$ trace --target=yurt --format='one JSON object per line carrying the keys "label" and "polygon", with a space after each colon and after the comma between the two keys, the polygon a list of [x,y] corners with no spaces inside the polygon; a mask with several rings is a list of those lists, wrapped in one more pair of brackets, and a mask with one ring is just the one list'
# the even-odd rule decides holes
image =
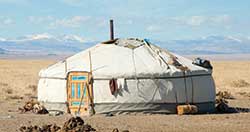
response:
{"label": "yurt", "polygon": [[59,110],[76,114],[86,115],[93,114],[122,113],[138,112],[149,113],[176,113],[176,106],[183,104],[191,104],[197,106],[200,113],[215,111],[215,85],[212,76],[212,69],[194,64],[191,60],[161,48],[144,39],[128,38],[126,39],[116,39],[100,43],[94,46],[46,68],[41,70],[39,74],[40,78],[38,86],[38,100],[43,103],[48,110]]}

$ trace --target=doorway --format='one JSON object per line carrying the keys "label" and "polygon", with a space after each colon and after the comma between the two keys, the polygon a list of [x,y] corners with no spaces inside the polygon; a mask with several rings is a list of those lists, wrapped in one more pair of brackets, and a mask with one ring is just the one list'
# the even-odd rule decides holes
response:
{"label": "doorway", "polygon": [[92,86],[90,83],[91,78],[91,74],[88,72],[71,72],[68,74],[67,87],[67,97],[70,113],[76,115],[89,115],[90,98],[92,98]]}

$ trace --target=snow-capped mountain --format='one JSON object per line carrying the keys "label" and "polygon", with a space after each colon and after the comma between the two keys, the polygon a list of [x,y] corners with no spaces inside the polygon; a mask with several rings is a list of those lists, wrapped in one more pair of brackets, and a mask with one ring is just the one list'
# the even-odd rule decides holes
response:
{"label": "snow-capped mountain", "polygon": [[24,41],[24,42],[28,41],[43,40],[50,40],[63,41],[67,42],[70,41],[74,42],[78,42],[83,43],[88,41],[83,38],[83,37],[75,35],[66,35],[54,36],[47,33],[42,33],[44,34],[38,34],[28,35],[20,37],[14,39],[10,39],[0,38],[0,41],[5,41],[20,42]]}
{"label": "snow-capped mountain", "polygon": [[174,40],[163,42],[158,42],[162,47],[167,49],[173,52],[176,52],[182,54],[241,54],[250,53],[250,39],[246,37],[242,37],[224,36],[207,36],[209,37],[197,38],[199,39],[181,40]]}
{"label": "snow-capped mountain", "polygon": [[[45,55],[49,55],[73,54],[80,51],[92,46],[98,42],[92,41],[87,40],[82,37],[75,35],[67,35],[55,36],[45,33],[43,34],[28,35],[13,39],[4,38],[0,38],[0,54],[24,54],[28,55],[32,54],[41,55],[39,54]],[[250,53],[250,37],[244,37],[222,36],[210,36],[194,39],[177,40],[161,41],[151,41],[151,42],[169,50],[181,54],[246,54]]]}
{"label": "snow-capped mountain", "polygon": [[18,54],[18,53],[23,54],[45,54],[43,55],[50,54],[72,54],[80,51],[91,46],[93,42],[86,40],[83,38],[79,36],[75,35],[67,35],[55,36],[48,34],[43,34],[27,35],[25,36],[13,39],[0,39],[0,48],[4,49],[9,51],[9,54],[13,53]]}
{"label": "snow-capped mountain", "polygon": [[1,48],[0,49],[0,54],[5,54],[6,50],[5,50]]}

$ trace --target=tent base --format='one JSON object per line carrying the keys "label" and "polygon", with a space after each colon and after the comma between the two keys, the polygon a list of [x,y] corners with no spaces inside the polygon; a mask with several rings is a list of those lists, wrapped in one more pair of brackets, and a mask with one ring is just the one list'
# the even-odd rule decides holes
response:
{"label": "tent base", "polygon": [[[138,113],[142,113],[161,114],[176,114],[177,112],[177,105],[181,105],[183,104],[167,103],[122,103],[96,103],[94,106],[97,115],[98,114],[106,114],[110,113],[115,114],[121,114]],[[211,113],[215,112],[215,102],[205,102],[203,103],[195,103],[194,106],[195,104],[198,108],[198,113]],[[67,111],[67,107],[65,103],[45,102],[43,102],[43,104],[46,108],[48,110],[57,110],[66,112]]]}
{"label": "tent base", "polygon": [[57,110],[58,111],[67,112],[67,108],[68,110],[66,103],[60,102],[41,102],[43,106],[44,104],[45,108],[49,111],[52,111]]}
{"label": "tent base", "polygon": [[[157,114],[176,114],[177,112],[177,105],[181,105],[182,104],[168,103],[164,103],[166,104],[160,103],[119,103],[120,104],[114,103],[105,103],[101,104],[95,104],[95,109],[96,113],[103,114],[111,113],[114,114],[123,114],[135,112]],[[198,108],[198,113],[214,113],[215,111],[215,102],[206,102],[204,103],[195,103],[194,106],[195,104]]]}

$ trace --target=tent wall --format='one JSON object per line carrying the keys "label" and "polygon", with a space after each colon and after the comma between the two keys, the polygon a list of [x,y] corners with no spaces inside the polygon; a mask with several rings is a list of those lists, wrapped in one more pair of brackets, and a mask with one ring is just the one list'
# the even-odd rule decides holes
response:
{"label": "tent wall", "polygon": [[63,103],[67,101],[66,86],[66,80],[60,79],[54,79],[44,78],[40,78],[38,85],[38,100],[42,102],[54,102]]}
{"label": "tent wall", "polygon": [[185,85],[185,78],[165,79],[137,79],[139,80],[132,79],[126,80],[123,87],[119,89],[117,95],[112,95],[109,88],[109,80],[95,80],[93,88],[94,92],[94,103],[187,103],[185,102],[191,103],[214,102],[215,94],[215,87],[211,76],[201,76],[197,77],[186,77],[186,88]]}
{"label": "tent wall", "polygon": [[186,102],[197,105],[199,109],[199,112],[214,112],[215,86],[212,77],[208,75],[209,76],[189,77],[186,78],[186,91],[185,88],[184,78],[170,79],[146,79],[130,80],[126,80],[123,88],[120,88],[118,94],[112,95],[109,88],[109,80],[95,80],[94,87],[94,97],[95,109],[97,113],[118,112],[136,112],[143,111],[141,112],[160,113],[176,113],[176,104],[185,104]]}
{"label": "tent wall", "polygon": [[[94,79],[93,87],[94,97],[94,101],[97,113],[103,113],[112,111],[116,112],[123,111],[146,111],[150,112],[151,111],[169,113],[174,113],[176,108],[177,104],[191,103],[198,104],[201,112],[207,110],[208,112],[213,110],[214,106],[215,88],[213,80],[211,76],[207,75],[208,76],[188,77],[184,78],[160,79],[128,79],[124,81],[123,85],[119,85],[119,91],[114,95],[111,94],[109,86],[109,80],[104,80]],[[53,79],[43,78],[39,80],[38,95],[38,100],[43,102],[48,109],[57,109],[61,110],[66,111],[66,105],[64,104],[67,100],[66,85],[66,80],[58,79]],[[185,78],[186,80],[186,89],[185,86]]]}
{"label": "tent wall", "polygon": [[[157,113],[172,114],[177,113],[176,110],[177,104],[175,103],[106,103],[104,104],[95,104],[95,108],[96,114],[101,114],[110,113],[119,114],[135,112],[148,113],[154,113],[159,114]],[[215,112],[215,103],[213,102],[204,102],[202,103],[196,103],[194,104],[198,107],[199,113],[210,113]]]}

